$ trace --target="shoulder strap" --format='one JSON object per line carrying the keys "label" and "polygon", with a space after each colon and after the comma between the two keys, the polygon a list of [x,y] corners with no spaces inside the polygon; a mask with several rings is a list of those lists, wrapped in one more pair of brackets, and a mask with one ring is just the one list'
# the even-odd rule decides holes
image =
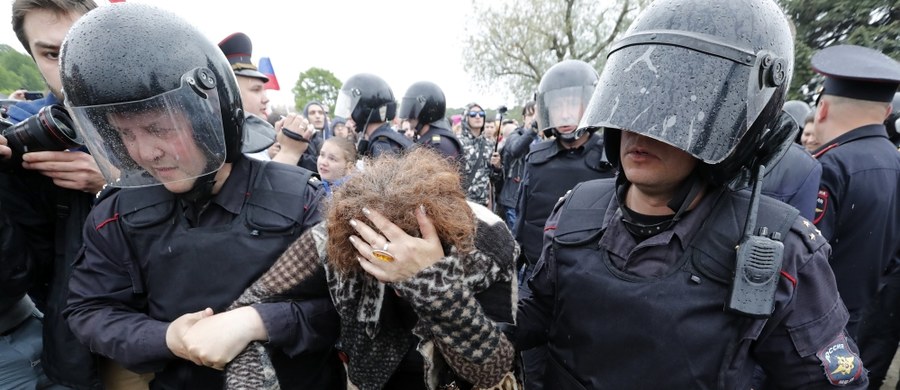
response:
{"label": "shoulder strap", "polygon": [[564,245],[578,245],[595,239],[604,230],[603,221],[616,190],[615,179],[599,179],[580,183],[573,188],[561,201],[557,206],[559,210],[559,219],[556,230],[554,241]]}
{"label": "shoulder strap", "polygon": [[382,139],[387,139],[392,141],[400,146],[402,150],[407,150],[411,148],[412,142],[404,136],[386,126],[382,126],[372,133],[370,140],[369,147],[370,151],[375,140]]}
{"label": "shoulder strap", "polygon": [[450,139],[460,153],[462,152],[462,146],[460,142],[453,133],[449,130],[443,128],[437,127],[433,127],[429,134],[433,133],[444,137]]}
{"label": "shoulder strap", "polygon": [[[306,210],[307,191],[314,190],[322,185],[317,175],[307,169],[286,164],[270,163],[266,161],[259,161],[253,160],[252,164],[259,164],[259,172],[254,179],[250,196],[247,202],[251,205],[276,214],[289,218],[298,223],[302,221]],[[248,218],[262,217],[264,215],[252,215]]]}
{"label": "shoulder strap", "polygon": [[[727,191],[720,196],[710,216],[701,228],[694,240],[690,245],[702,254],[694,264],[708,276],[726,283],[730,283],[736,264],[736,247],[741,241],[750,199],[750,192],[745,190],[736,192]],[[770,233],[778,232],[784,238],[799,214],[798,210],[788,205],[765,196],[761,196],[757,217],[757,226],[767,228]]]}
{"label": "shoulder strap", "polygon": [[546,140],[530,146],[530,150],[526,157],[526,162],[537,165],[545,163],[553,158],[557,154],[558,148],[555,140]]}

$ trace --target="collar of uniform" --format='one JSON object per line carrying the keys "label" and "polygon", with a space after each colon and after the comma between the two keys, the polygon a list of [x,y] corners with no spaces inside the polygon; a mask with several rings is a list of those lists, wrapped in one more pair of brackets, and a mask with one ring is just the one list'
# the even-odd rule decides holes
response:
{"label": "collar of uniform", "polygon": [[605,215],[603,225],[607,228],[600,241],[599,245],[622,258],[627,259],[638,249],[649,246],[664,245],[670,245],[673,237],[677,237],[681,252],[685,251],[699,229],[710,213],[716,201],[723,193],[723,189],[708,191],[696,207],[684,215],[682,219],[671,228],[639,243],[634,238],[627,230],[623,221],[623,214],[615,197],[613,197]]}
{"label": "collar of uniform", "polygon": [[888,139],[886,127],[882,124],[870,124],[852,130],[841,135],[822,145],[812,153],[817,158],[829,150],[843,144],[864,138],[877,137]]}
{"label": "collar of uniform", "polygon": [[250,171],[251,165],[247,157],[240,157],[232,165],[231,171],[220,190],[213,198],[213,202],[234,215],[240,214],[244,202],[251,190],[249,187],[250,179]]}
{"label": "collar of uniform", "polygon": [[574,155],[581,155],[585,150],[588,143],[586,142],[579,146],[574,148],[567,148],[563,145],[561,141],[557,140],[553,143],[556,145],[556,154],[560,154],[564,153]]}

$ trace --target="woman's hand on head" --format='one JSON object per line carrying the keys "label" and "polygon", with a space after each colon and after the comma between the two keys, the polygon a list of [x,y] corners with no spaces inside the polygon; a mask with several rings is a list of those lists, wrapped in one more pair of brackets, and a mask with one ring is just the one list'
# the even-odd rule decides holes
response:
{"label": "woman's hand on head", "polygon": [[349,237],[351,242],[359,253],[357,259],[364,270],[382,282],[397,282],[406,280],[435,263],[445,256],[440,240],[432,223],[425,213],[424,207],[420,206],[415,212],[418,223],[421,238],[409,235],[378,212],[364,208],[363,211],[369,221],[374,225],[374,229],[364,222],[355,220],[349,221],[359,235]]}

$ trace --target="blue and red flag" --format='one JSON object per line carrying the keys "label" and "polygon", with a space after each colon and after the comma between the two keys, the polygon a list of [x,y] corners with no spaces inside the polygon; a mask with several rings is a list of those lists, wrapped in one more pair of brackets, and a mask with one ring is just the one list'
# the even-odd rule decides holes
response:
{"label": "blue and red flag", "polygon": [[279,84],[276,77],[269,57],[261,57],[259,61],[258,70],[262,73],[268,78],[268,82],[264,84],[264,88],[274,90],[280,90]]}

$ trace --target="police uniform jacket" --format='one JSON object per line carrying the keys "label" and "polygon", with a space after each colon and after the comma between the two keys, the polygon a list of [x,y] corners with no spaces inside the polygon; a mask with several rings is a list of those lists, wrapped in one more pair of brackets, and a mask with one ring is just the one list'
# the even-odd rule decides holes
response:
{"label": "police uniform jacket", "polygon": [[[848,388],[866,389],[866,374],[853,343],[842,331],[849,315],[834,287],[834,279],[827,260],[830,248],[814,226],[787,205],[761,196],[760,209],[773,208],[780,218],[772,228],[783,233],[784,255],[774,300],[774,313],[767,319],[757,319],[723,310],[734,268],[735,244],[739,242],[743,225],[734,215],[746,215],[749,192],[711,191],[673,227],[638,243],[625,228],[615,195],[614,179],[603,179],[580,184],[567,196],[566,203],[579,203],[577,207],[561,206],[548,218],[542,257],[528,283],[531,292],[519,298],[516,343],[520,350],[546,343],[549,352],[544,379],[559,389],[748,389],[755,366],[762,366],[773,383],[784,389],[830,388],[841,383]],[[576,197],[589,201],[573,202]]]}
{"label": "police uniform jacket", "polygon": [[[77,260],[70,284],[69,304],[65,313],[75,335],[93,350],[136,372],[156,372],[151,388],[222,389],[224,373],[177,358],[166,346],[166,332],[170,322],[184,314],[210,307],[216,313],[223,311],[305,230],[321,220],[318,205],[322,195],[321,186],[311,181],[304,192],[291,190],[304,184],[295,182],[298,177],[310,177],[307,171],[287,165],[241,158],[233,164],[229,177],[202,213],[198,213],[160,186],[115,191],[95,206],[84,227],[85,249]],[[336,357],[331,349],[337,336],[338,318],[328,297],[323,274],[318,295],[305,300],[254,304],[268,332],[267,349],[284,388],[332,388],[337,376]]]}
{"label": "police uniform jacket", "polygon": [[451,130],[441,127],[439,123],[435,122],[430,125],[427,132],[419,137],[416,143],[434,150],[446,157],[457,163],[461,162],[462,156],[462,148],[461,144]]}
{"label": "police uniform jacket", "polygon": [[890,264],[900,253],[900,159],[900,155],[887,138],[885,127],[880,124],[863,126],[848,132],[821,146],[814,155],[824,167],[814,222],[834,249],[829,259],[835,274],[839,291],[851,314],[851,324],[855,321],[877,291],[879,280]]}
{"label": "police uniform jacket", "polygon": [[544,225],[554,206],[562,196],[580,182],[614,176],[615,172],[603,156],[604,150],[602,136],[591,133],[587,141],[579,148],[567,149],[556,140],[547,140],[531,146],[531,150],[526,159],[524,179],[520,187],[517,207],[518,216],[514,230],[515,238],[522,247],[522,253],[530,264],[535,264],[540,254]]}
{"label": "police uniform jacket", "polygon": [[800,211],[801,216],[810,220],[814,218],[815,205],[822,173],[822,167],[800,144],[792,144],[783,157],[767,172],[763,182],[762,193],[766,195],[795,207]]}
{"label": "police uniform jacket", "polygon": [[368,147],[364,154],[366,156],[376,158],[384,154],[399,154],[412,146],[412,142],[404,136],[391,128],[389,124],[386,123],[379,127],[369,136]]}

